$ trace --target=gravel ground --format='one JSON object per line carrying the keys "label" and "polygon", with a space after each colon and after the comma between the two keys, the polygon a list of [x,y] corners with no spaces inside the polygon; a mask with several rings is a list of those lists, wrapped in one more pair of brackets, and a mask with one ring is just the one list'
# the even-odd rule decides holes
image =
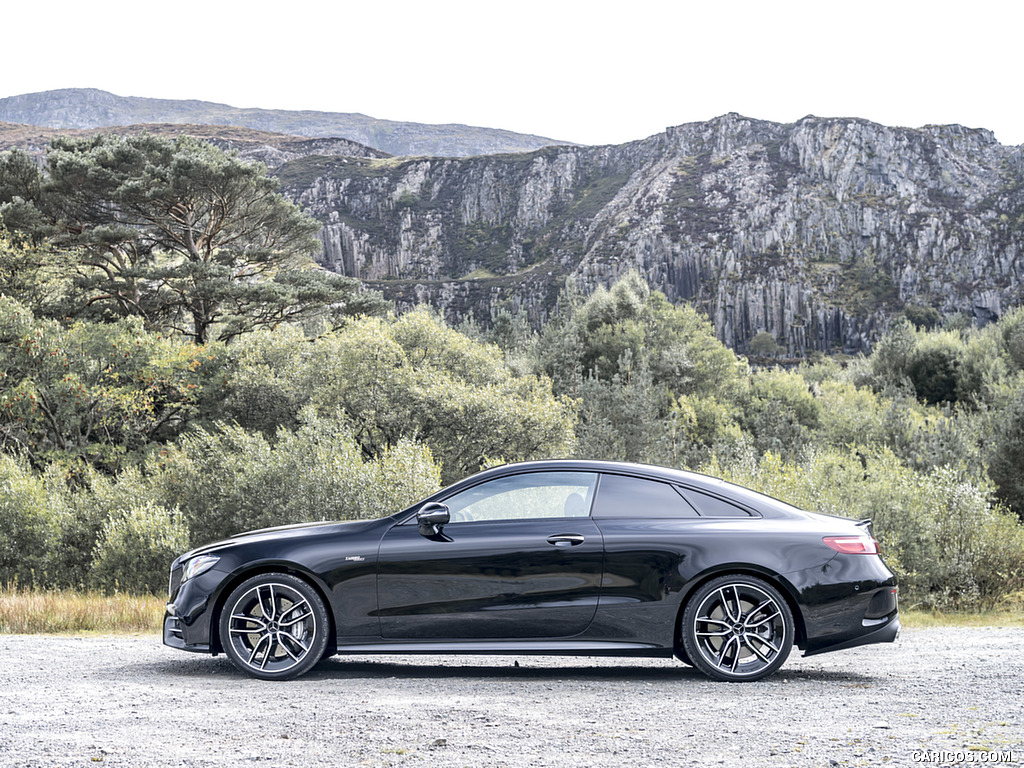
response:
{"label": "gravel ground", "polygon": [[[988,628],[905,631],[897,644],[873,646],[804,659],[794,655],[780,673],[765,681],[746,684],[715,683],[675,661],[592,658],[523,657],[333,657],[296,682],[272,683],[251,680],[236,673],[225,658],[193,655],[164,648],[155,637],[88,637],[0,636],[0,766],[253,766],[587,766],[862,766],[930,764],[915,761],[915,751],[962,753],[966,750],[1013,752],[1011,764],[1024,765],[1024,629]],[[937,755],[950,765],[958,755]]]}

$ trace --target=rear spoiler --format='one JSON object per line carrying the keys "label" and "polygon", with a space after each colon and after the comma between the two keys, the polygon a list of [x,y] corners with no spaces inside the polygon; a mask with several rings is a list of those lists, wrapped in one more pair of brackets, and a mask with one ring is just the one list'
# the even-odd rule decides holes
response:
{"label": "rear spoiler", "polygon": [[855,524],[859,527],[864,528],[867,534],[874,537],[873,532],[873,527],[872,520],[868,518],[856,522]]}

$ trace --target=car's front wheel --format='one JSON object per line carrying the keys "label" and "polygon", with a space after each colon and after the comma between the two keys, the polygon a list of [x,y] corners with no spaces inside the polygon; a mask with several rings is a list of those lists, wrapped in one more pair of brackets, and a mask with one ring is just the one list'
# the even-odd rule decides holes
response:
{"label": "car's front wheel", "polygon": [[683,649],[694,666],[710,677],[726,681],[754,681],[772,674],[788,659],[794,636],[794,621],[788,604],[776,588],[759,578],[737,574],[716,578],[701,586],[691,597],[683,613],[680,632]]}
{"label": "car's front wheel", "polygon": [[329,619],[323,601],[315,590],[305,581],[289,574],[268,573],[255,576],[242,583],[229,595],[220,618],[220,638],[223,649],[236,667],[247,674],[261,679],[276,680],[290,679],[305,673],[325,655],[329,631]]}

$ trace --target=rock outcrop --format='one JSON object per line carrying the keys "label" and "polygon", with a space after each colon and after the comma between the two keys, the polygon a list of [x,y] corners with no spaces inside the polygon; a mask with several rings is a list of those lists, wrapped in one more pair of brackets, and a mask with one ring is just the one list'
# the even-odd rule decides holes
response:
{"label": "rock outcrop", "polygon": [[990,132],[959,127],[892,128],[857,119],[806,118],[786,126],[731,114],[709,121],[678,126],[650,138],[618,146],[545,148],[531,153],[464,158],[389,158],[304,157],[278,168],[288,194],[324,223],[322,261],[328,268],[368,281],[402,304],[429,300],[455,319],[472,314],[485,323],[501,306],[527,312],[534,322],[545,319],[567,278],[589,291],[635,268],[673,301],[694,301],[708,312],[724,341],[742,353],[755,333],[767,330],[793,356],[812,350],[864,351],[907,304],[930,305],[945,314],[966,313],[983,324],[1024,299],[1024,148],[1001,146]]}

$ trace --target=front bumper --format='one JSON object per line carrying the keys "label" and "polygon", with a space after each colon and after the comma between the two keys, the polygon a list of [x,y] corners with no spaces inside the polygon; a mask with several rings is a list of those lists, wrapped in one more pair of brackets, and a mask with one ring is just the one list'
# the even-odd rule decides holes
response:
{"label": "front bumper", "polygon": [[171,615],[166,615],[164,619],[163,630],[163,643],[167,646],[181,650],[202,653],[214,653],[211,649],[209,643],[195,643],[191,644],[187,643],[185,639],[184,628],[179,618]]}
{"label": "front bumper", "polygon": [[214,596],[226,575],[214,569],[182,583],[172,576],[172,591],[167,605],[163,626],[163,643],[170,647],[182,650],[204,653],[217,653],[214,634],[217,628],[211,626],[213,610],[209,610]]}

